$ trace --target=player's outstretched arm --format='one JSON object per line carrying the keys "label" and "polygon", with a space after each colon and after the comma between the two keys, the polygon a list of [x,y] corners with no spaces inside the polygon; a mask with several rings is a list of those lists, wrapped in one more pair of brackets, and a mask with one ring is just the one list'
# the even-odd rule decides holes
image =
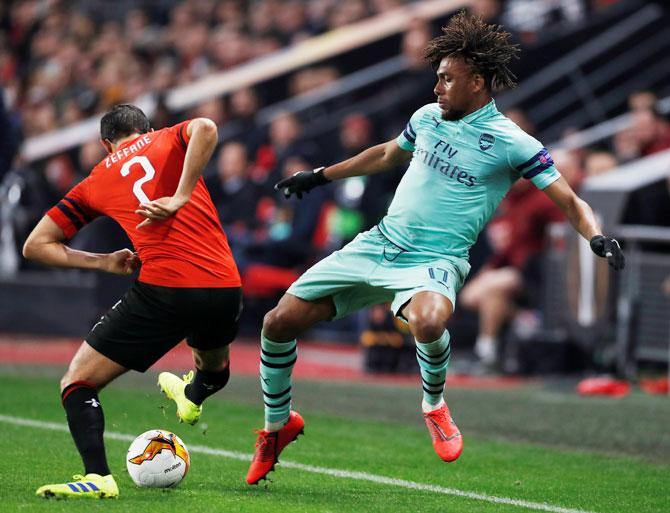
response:
{"label": "player's outstretched arm", "polygon": [[136,228],[141,228],[155,221],[161,221],[173,215],[189,201],[195,187],[214,151],[218,140],[217,126],[214,122],[206,118],[196,118],[189,123],[186,130],[189,139],[180,180],[174,195],[157,199],[148,203],[142,203],[136,213],[145,218]]}
{"label": "player's outstretched arm", "polygon": [[63,244],[65,236],[62,229],[48,216],[44,216],[30,234],[23,247],[23,256],[28,259],[33,260],[46,265],[58,267],[68,267],[98,270],[123,275],[128,275],[135,271],[140,263],[139,257],[129,249],[124,249],[108,254],[101,254],[75,250]]}
{"label": "player's outstretched arm", "polygon": [[597,255],[607,259],[610,266],[617,270],[623,269],[625,265],[625,257],[618,243],[615,239],[604,236],[597,224],[591,207],[577,196],[565,179],[561,177],[543,190],[563,211],[572,225],[590,244],[592,251]]}
{"label": "player's outstretched arm", "polygon": [[292,176],[282,180],[275,185],[275,190],[282,190],[287,198],[294,194],[301,200],[303,194],[318,186],[323,185],[331,181],[356,176],[368,175],[390,170],[409,160],[412,153],[399,147],[395,139],[385,143],[371,147],[351,158],[328,167],[321,167],[311,171],[299,171]]}

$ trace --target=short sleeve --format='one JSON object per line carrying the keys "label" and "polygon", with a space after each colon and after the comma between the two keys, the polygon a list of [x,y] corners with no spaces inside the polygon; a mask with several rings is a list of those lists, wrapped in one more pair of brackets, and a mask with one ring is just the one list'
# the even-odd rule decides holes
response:
{"label": "short sleeve", "polygon": [[167,128],[167,131],[175,135],[180,143],[184,150],[186,150],[190,138],[187,134],[187,128],[192,120],[188,120]]}
{"label": "short sleeve", "polygon": [[90,206],[88,198],[88,180],[85,179],[68,192],[64,198],[62,199],[46,213],[63,231],[66,238],[70,238],[84,226],[94,220],[99,214]]}
{"label": "short sleeve", "polygon": [[522,177],[532,181],[535,186],[539,189],[544,189],[552,183],[560,178],[560,174],[556,168],[553,160],[547,149],[537,140],[525,134],[526,138],[512,142],[508,149],[508,157],[509,165]]}
{"label": "short sleeve", "polygon": [[414,112],[402,133],[396,139],[398,146],[404,150],[412,152],[415,150],[415,145],[417,134],[421,121],[426,110],[429,105],[427,105]]}

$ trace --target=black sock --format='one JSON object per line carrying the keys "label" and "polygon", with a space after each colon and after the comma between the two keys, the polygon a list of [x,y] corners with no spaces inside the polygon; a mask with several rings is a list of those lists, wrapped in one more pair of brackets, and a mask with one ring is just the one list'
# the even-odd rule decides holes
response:
{"label": "black sock", "polygon": [[185,387],[185,394],[187,398],[195,404],[200,405],[208,397],[225,387],[230,377],[230,368],[228,365],[224,370],[217,372],[208,372],[197,369],[193,381]]}
{"label": "black sock", "polygon": [[94,385],[86,382],[74,382],[66,387],[62,393],[62,403],[65,410],[70,431],[84,464],[85,474],[94,473],[104,476],[111,473],[107,463],[103,439],[104,425],[104,414]]}

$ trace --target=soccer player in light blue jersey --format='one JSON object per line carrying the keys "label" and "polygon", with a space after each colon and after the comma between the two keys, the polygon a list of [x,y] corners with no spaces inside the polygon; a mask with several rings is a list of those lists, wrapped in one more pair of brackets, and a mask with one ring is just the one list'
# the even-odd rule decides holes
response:
{"label": "soccer player in light blue jersey", "polygon": [[589,205],[579,199],[560,174],[544,146],[499,112],[491,95],[494,90],[515,85],[508,66],[519,50],[499,26],[485,24],[481,19],[461,13],[453,16],[441,35],[429,43],[424,54],[436,71],[437,81],[434,90],[438,102],[419,107],[397,139],[372,147],[343,162],[311,171],[301,171],[277,184],[287,197],[295,193],[298,198],[315,187],[334,180],[383,172],[410,161],[385,217],[372,229],[357,236],[353,241],[310,268],[288,290],[275,308],[265,316],[261,337],[261,379],[265,408],[265,428],[259,431],[254,458],[247,474],[247,483],[256,484],[272,470],[281,451],[303,431],[304,421],[291,407],[291,372],[297,358],[296,337],[320,321],[337,319],[372,304],[390,301],[393,314],[406,321],[415,339],[423,391],[422,411],[437,455],[446,462],[458,459],[464,443],[442,396],[450,353],[450,336],[446,328],[456,302],[456,295],[469,271],[468,251],[515,180],[526,179],[545,192],[564,212],[578,233],[589,241],[594,252],[617,270],[624,267],[624,257],[616,240],[602,235]]}

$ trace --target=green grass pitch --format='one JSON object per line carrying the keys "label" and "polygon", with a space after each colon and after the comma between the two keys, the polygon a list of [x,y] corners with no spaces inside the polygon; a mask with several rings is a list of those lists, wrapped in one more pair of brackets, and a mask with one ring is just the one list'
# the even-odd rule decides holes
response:
{"label": "green grass pitch", "polygon": [[[520,390],[494,391],[452,390],[447,397],[465,437],[465,449],[459,461],[447,465],[436,458],[418,412],[418,391],[404,387],[327,383],[297,382],[295,404],[306,420],[306,435],[286,450],[269,484],[251,488],[243,482],[254,441],[253,428],[261,424],[262,414],[256,379],[235,377],[224,393],[206,403],[201,424],[193,427],[177,423],[171,406],[151,384],[154,375],[125,377],[101,393],[108,430],[117,436],[107,440],[109,462],[122,492],[119,501],[48,501],[34,497],[35,488],[49,482],[63,482],[81,471],[79,458],[67,432],[57,390],[57,380],[28,370],[0,369],[0,447],[0,511],[15,512],[307,512],[400,512],[497,513],[534,511],[616,513],[658,513],[670,510],[670,442],[668,438],[670,407],[668,398],[638,395],[622,400],[586,400],[538,387]],[[174,430],[191,449],[192,466],[186,479],[175,490],[137,489],[124,470],[128,438],[153,427]],[[38,422],[33,425],[18,425],[19,419]]]}

